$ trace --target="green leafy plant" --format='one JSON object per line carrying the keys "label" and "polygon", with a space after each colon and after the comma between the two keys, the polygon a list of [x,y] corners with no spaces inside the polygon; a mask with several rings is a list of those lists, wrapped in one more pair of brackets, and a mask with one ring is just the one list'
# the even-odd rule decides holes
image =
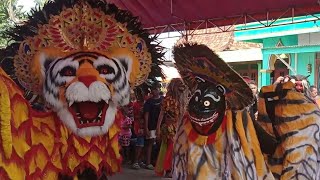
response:
{"label": "green leafy plant", "polygon": [[0,0],[0,36],[1,34],[0,41],[0,47],[4,47],[8,45],[9,39],[5,36],[5,32],[10,28],[16,25],[17,24],[22,24],[25,19],[27,15],[27,13],[22,10],[23,7],[17,5],[18,0]]}

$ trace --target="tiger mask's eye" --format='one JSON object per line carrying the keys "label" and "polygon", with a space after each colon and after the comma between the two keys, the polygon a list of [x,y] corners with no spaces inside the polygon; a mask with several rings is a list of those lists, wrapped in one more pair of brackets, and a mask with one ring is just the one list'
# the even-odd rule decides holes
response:
{"label": "tiger mask's eye", "polygon": [[110,66],[106,65],[100,65],[102,66],[98,66],[97,69],[100,75],[101,74],[114,74],[115,73],[114,69]]}
{"label": "tiger mask's eye", "polygon": [[60,72],[60,75],[63,76],[76,76],[76,69],[70,66],[68,66],[64,67]]}

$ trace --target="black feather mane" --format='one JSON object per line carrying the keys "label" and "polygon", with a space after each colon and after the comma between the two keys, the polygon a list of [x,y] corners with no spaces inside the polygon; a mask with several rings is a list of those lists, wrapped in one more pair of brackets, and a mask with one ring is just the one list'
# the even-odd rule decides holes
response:
{"label": "black feather mane", "polygon": [[[5,32],[3,36],[9,38],[9,45],[4,49],[0,50],[0,62],[1,66],[11,78],[15,80],[18,85],[22,87],[20,83],[16,79],[15,73],[15,69],[13,63],[13,58],[16,54],[19,48],[21,42],[28,37],[38,35],[38,26],[41,25],[48,24],[50,17],[61,13],[63,9],[72,7],[76,4],[84,0],[56,0],[54,1],[50,1],[41,9],[37,7],[31,10],[31,12],[28,16],[28,20],[21,25],[17,25]],[[165,77],[159,65],[163,64],[164,48],[160,46],[156,35],[152,36],[147,32],[149,31],[144,30],[142,24],[139,20],[139,18],[134,16],[128,11],[118,9],[114,4],[107,3],[103,0],[86,0],[87,3],[93,8],[97,8],[109,15],[113,15],[116,20],[121,23],[126,24],[126,27],[131,34],[136,35],[145,41],[147,47],[152,59],[151,71],[147,79],[153,79],[156,77]]]}

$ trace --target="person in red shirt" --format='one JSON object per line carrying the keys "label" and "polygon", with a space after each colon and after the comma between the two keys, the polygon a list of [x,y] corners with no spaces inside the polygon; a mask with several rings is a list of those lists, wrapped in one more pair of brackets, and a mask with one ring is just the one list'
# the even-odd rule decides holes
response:
{"label": "person in red shirt", "polygon": [[143,96],[141,93],[140,95],[138,94],[136,98],[136,101],[133,101],[133,105],[134,123],[134,130],[137,140],[136,139],[135,150],[134,161],[132,165],[132,168],[135,169],[139,169],[142,167],[140,166],[145,166],[143,162],[142,161],[142,152],[144,145],[144,134],[145,136],[144,127],[143,109],[144,101]]}

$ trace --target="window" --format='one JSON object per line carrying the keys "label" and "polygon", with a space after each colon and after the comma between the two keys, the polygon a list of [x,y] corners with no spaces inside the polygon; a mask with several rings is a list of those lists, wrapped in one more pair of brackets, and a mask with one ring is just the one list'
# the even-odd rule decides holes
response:
{"label": "window", "polygon": [[254,72],[252,72],[250,77],[251,77],[252,80],[256,81],[256,75],[258,75]]}

